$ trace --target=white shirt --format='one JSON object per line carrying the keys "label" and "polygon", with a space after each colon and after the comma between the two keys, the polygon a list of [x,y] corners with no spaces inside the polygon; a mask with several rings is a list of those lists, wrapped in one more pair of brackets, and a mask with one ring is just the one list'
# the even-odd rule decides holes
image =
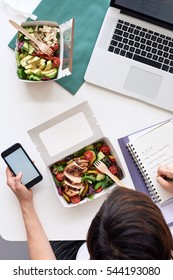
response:
{"label": "white shirt", "polygon": [[88,250],[86,245],[86,241],[79,249],[76,257],[76,260],[89,260],[90,258],[90,254],[89,256]]}

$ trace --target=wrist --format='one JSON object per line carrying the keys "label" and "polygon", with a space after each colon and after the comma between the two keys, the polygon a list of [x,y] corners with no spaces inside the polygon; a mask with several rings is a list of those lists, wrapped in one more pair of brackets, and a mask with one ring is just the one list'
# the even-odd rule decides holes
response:
{"label": "wrist", "polygon": [[30,213],[34,211],[35,211],[33,203],[33,201],[19,201],[20,207],[22,211],[22,212],[28,214],[26,213]]}

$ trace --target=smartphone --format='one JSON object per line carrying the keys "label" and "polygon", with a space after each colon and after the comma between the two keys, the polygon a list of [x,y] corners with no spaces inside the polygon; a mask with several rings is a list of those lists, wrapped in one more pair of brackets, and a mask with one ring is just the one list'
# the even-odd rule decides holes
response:
{"label": "smartphone", "polygon": [[42,180],[43,178],[41,174],[28,155],[20,143],[16,143],[1,153],[1,156],[4,160],[14,175],[16,175],[20,172],[22,172],[22,181],[21,179],[22,184],[26,186],[28,188],[30,188]]}

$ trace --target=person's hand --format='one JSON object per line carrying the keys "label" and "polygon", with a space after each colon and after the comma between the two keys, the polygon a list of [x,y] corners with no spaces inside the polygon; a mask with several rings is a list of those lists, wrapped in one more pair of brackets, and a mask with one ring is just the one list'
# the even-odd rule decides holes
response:
{"label": "person's hand", "polygon": [[32,198],[33,198],[31,189],[28,190],[21,182],[22,177],[22,173],[21,172],[16,176],[14,176],[14,175],[8,167],[6,168],[7,184],[15,194],[18,199],[22,207],[22,205],[26,205],[31,203],[32,205]]}
{"label": "person's hand", "polygon": [[171,193],[173,193],[173,183],[172,181],[168,181],[163,178],[165,177],[173,179],[173,167],[160,166],[158,169],[157,174],[157,180],[160,185],[167,191]]}

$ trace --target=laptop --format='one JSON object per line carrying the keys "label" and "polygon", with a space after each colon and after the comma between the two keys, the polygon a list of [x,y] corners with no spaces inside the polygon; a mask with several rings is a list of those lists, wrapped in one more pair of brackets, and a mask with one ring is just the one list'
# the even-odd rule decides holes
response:
{"label": "laptop", "polygon": [[148,1],[142,0],[112,0],[108,8],[89,62],[85,75],[85,81],[108,89],[118,93],[144,101],[148,103],[168,110],[173,111],[173,21],[173,0],[152,0]]}

